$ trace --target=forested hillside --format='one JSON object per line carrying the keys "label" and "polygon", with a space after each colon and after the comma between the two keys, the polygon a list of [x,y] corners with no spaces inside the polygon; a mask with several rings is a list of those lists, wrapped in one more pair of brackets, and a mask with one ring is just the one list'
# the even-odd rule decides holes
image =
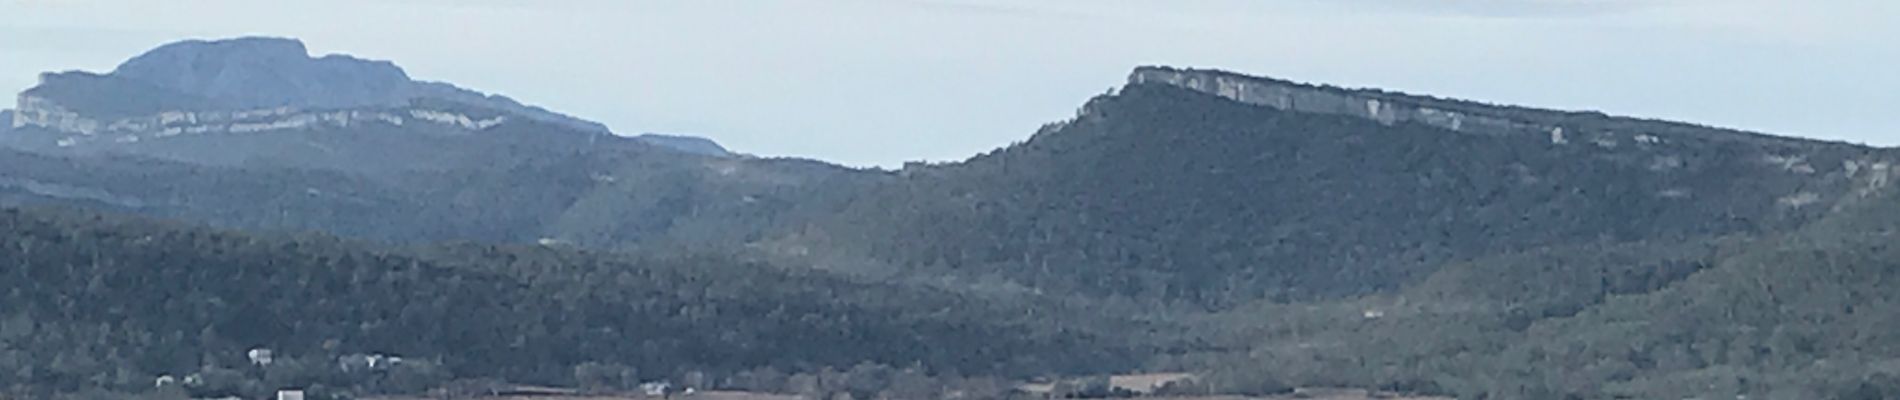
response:
{"label": "forested hillside", "polygon": [[1893,337],[1895,298],[1888,289],[1900,275],[1892,234],[1900,227],[1889,191],[1797,232],[1751,237],[1714,237],[1681,242],[1561,246],[1449,265],[1423,283],[1396,293],[1322,303],[1260,304],[1229,311],[1211,336],[1246,350],[1209,354],[1210,369],[1231,375],[1224,379],[1237,390],[1261,383],[1374,387],[1475,398],[1675,398],[1882,399],[1900,395],[1900,338]]}
{"label": "forested hillside", "polygon": [[826,188],[819,185],[861,174],[829,164],[707,153],[718,144],[692,137],[639,138],[611,135],[601,125],[444,84],[412,80],[392,63],[335,55],[312,58],[300,42],[288,39],[244,38],[214,41],[186,41],[161,47],[129,60],[110,73],[70,72],[43,75],[40,84],[22,93],[0,141],[0,161],[23,166],[0,171],[0,187],[38,195],[13,199],[105,203],[117,210],[197,221],[228,228],[276,231],[319,231],[385,242],[420,243],[460,239],[497,243],[535,243],[545,238],[599,249],[708,244],[727,249],[752,237],[783,209]]}
{"label": "forested hillside", "polygon": [[[1854,165],[1868,162],[1866,147],[1817,143],[1791,147],[1691,136],[1604,136],[1605,143],[1555,143],[1543,132],[1508,135],[1466,133],[1422,124],[1388,124],[1350,116],[1294,112],[1246,104],[1168,85],[1139,83],[1089,102],[1076,120],[1049,126],[1028,141],[961,163],[905,169],[906,178],[862,192],[842,211],[784,237],[820,248],[855,250],[902,267],[997,277],[1048,290],[1151,301],[1183,301],[1217,308],[1261,298],[1313,298],[1379,292],[1428,276],[1441,263],[1564,243],[1675,241],[1711,235],[1775,232],[1797,227],[1829,211],[1825,204],[1793,204],[1801,192],[1829,202],[1855,189]],[[1568,125],[1574,135],[1596,134],[1596,126]],[[1777,157],[1789,158],[1794,167],[1769,161]]]}
{"label": "forested hillside", "polygon": [[766,367],[798,372],[870,362],[900,366],[919,365],[941,373],[1005,375],[1056,370],[1099,370],[1130,366],[1132,346],[1090,332],[1089,324],[1050,309],[1003,304],[945,292],[853,283],[816,273],[782,270],[706,256],[607,257],[558,249],[470,244],[395,251],[322,236],[252,236],[90,214],[8,209],[0,212],[1,286],[0,386],[29,397],[88,388],[141,391],[151,387],[152,377],[247,368],[247,349],[270,348],[282,358],[312,363],[309,377],[272,375],[274,385],[304,385],[346,354],[393,354],[441,367],[426,371],[434,381],[407,383],[402,390],[422,390],[453,377],[481,377],[569,385],[576,365],[591,362],[629,367],[637,375],[656,379],[691,370],[717,374]]}

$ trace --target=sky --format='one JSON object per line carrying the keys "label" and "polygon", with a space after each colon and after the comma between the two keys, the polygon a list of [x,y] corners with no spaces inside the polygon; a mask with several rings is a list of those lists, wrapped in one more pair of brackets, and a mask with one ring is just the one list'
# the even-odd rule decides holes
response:
{"label": "sky", "polygon": [[706,136],[742,153],[813,158],[857,166],[893,166],[908,161],[954,161],[1025,139],[1043,124],[1070,118],[1084,101],[1117,86],[1138,65],[1214,68],[1301,81],[1560,109],[1579,109],[1884,146],[1900,143],[1900,0],[1245,0],[830,0],[788,1],[236,0],[0,0],[0,91],[15,92],[33,85],[38,72],[57,70],[107,71],[125,59],[168,41],[259,35],[299,38],[318,54],[339,53],[394,61],[418,79],[445,81],[605,123],[622,135],[652,132]]}

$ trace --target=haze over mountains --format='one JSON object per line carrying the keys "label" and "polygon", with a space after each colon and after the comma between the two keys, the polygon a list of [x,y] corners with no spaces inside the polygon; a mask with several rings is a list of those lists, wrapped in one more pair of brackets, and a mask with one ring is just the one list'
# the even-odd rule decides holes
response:
{"label": "haze over mountains", "polygon": [[[254,345],[310,354],[381,351],[436,358],[455,375],[572,385],[565,372],[589,362],[634,366],[648,378],[690,371],[731,375],[763,367],[815,371],[867,361],[947,373],[1016,377],[1166,369],[1201,371],[1222,391],[1260,394],[1290,385],[1363,387],[1474,398],[1582,398],[1741,395],[1798,398],[1899,394],[1900,344],[1889,283],[1898,151],[1674,123],[1313,85],[1211,70],[1140,66],[1119,89],[1086,101],[1073,119],[1047,124],[1025,141],[959,162],[876,170],[738,155],[706,139],[666,135],[618,136],[591,122],[446,84],[414,81],[392,63],[339,56],[311,57],[293,40],[250,38],[165,45],[105,73],[57,72],[22,94],[0,141],[0,204],[62,206],[165,218],[213,228],[148,223],[138,218],[9,210],[6,246],[22,250],[9,273],[43,285],[18,287],[8,317],[35,319],[52,331],[90,331],[95,344],[5,340],[16,361],[0,364],[0,386],[42,394],[100,386],[124,391],[143,377],[216,365]],[[521,302],[511,308],[472,300],[404,306],[472,286]],[[171,300],[192,317],[177,320],[125,319],[128,307]],[[115,371],[108,362],[52,367],[29,360],[74,356],[139,360]],[[325,293],[368,293],[373,288],[416,291],[339,307]],[[495,315],[424,330],[393,329],[458,314]],[[191,275],[197,284],[130,289],[128,282]],[[278,315],[315,303],[322,314],[304,320],[228,315]],[[797,345],[829,334],[853,338],[810,353]],[[648,344],[605,345],[636,329]],[[231,284],[272,290],[221,290]]]}

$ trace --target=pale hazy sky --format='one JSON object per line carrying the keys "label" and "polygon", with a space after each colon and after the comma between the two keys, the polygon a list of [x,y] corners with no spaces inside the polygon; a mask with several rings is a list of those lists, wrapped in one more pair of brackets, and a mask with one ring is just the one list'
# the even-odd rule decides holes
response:
{"label": "pale hazy sky", "polygon": [[1373,87],[1486,101],[1681,120],[1784,134],[1885,145],[1900,144],[1900,0],[1229,0],[1167,1],[1051,0],[610,1],[390,0],[264,1],[240,0],[0,0],[0,92],[28,88],[41,70],[105,70],[153,46],[179,39],[264,35],[300,38],[318,54],[338,52],[394,61],[420,79],[447,81],[606,123],[619,133],[662,132],[708,136],[744,153],[811,157],[854,165],[893,165],[908,160],[955,160],[1024,139],[1043,123],[1068,118],[1084,100],[1122,83],[1131,67],[1147,64],[1216,68],[1311,82]]}

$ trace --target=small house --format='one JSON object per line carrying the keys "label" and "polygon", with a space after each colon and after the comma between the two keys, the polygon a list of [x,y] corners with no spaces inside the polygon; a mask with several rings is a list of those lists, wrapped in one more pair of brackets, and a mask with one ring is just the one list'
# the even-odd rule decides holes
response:
{"label": "small house", "polygon": [[260,366],[268,366],[274,362],[274,353],[272,350],[263,348],[256,348],[249,350],[246,354],[247,358],[255,365]]}
{"label": "small house", "polygon": [[641,391],[647,396],[652,397],[659,397],[666,396],[671,390],[672,386],[670,382],[660,381],[642,383],[640,386]]}

